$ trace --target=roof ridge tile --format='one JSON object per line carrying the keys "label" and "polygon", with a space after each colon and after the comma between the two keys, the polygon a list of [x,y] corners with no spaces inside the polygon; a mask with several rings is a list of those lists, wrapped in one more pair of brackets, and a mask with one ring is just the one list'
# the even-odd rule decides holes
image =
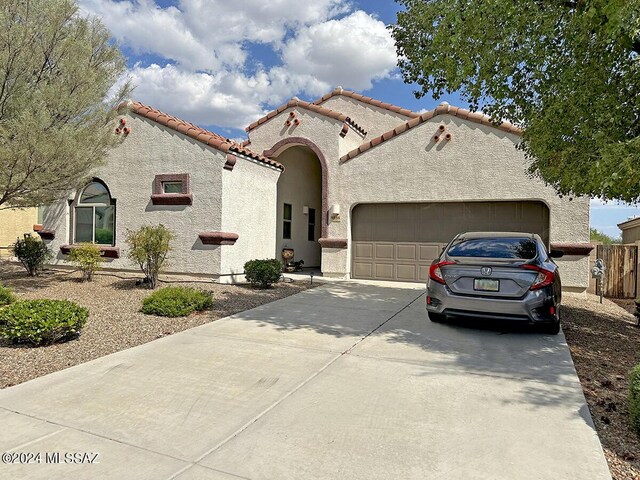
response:
{"label": "roof ridge tile", "polygon": [[338,96],[339,95],[351,98],[371,105],[380,108],[394,112],[410,118],[416,118],[420,116],[420,114],[405,108],[401,107],[369,97],[363,95],[352,91],[344,90],[340,87],[339,87],[311,103],[316,105],[320,105],[334,96]]}

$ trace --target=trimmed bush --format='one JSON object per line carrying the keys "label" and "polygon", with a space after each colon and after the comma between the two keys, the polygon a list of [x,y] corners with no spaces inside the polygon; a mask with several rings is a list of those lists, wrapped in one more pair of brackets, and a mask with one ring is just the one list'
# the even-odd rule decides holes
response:
{"label": "trimmed bush", "polygon": [[17,299],[15,295],[13,294],[12,290],[7,287],[0,285],[0,307],[10,304],[16,301]]}
{"label": "trimmed bush", "polygon": [[36,346],[50,344],[69,339],[78,335],[88,318],[89,314],[88,310],[71,301],[61,300],[45,300],[18,301],[0,310],[0,333],[3,337],[16,343],[30,343]]}
{"label": "trimmed bush", "polygon": [[165,264],[168,253],[172,250],[171,241],[175,238],[175,234],[161,224],[156,226],[145,226],[135,231],[127,231],[126,235],[126,239],[129,249],[128,255],[129,259],[138,265],[145,275],[146,282],[152,290],[156,288],[159,274]]}
{"label": "trimmed bush", "polygon": [[154,292],[143,300],[141,311],[146,314],[170,317],[179,317],[186,316],[196,311],[201,311],[211,308],[213,304],[213,299],[209,292],[187,287],[165,287]]}
{"label": "trimmed bush", "polygon": [[640,365],[636,365],[630,372],[629,379],[629,384],[628,407],[632,429],[640,436]]}
{"label": "trimmed bush", "polygon": [[43,241],[30,236],[26,236],[22,239],[18,239],[11,247],[11,253],[20,261],[27,271],[30,276],[35,276],[39,274],[46,262],[52,257],[52,253]]}
{"label": "trimmed bush", "polygon": [[80,268],[83,274],[83,281],[91,281],[94,273],[100,269],[100,265],[104,260],[99,246],[92,243],[81,243],[79,246],[72,248],[69,254],[69,260]]}
{"label": "trimmed bush", "polygon": [[282,263],[276,259],[269,259],[259,260],[255,259],[249,261],[244,264],[244,271],[247,281],[253,285],[262,288],[267,288],[279,281],[282,275]]}

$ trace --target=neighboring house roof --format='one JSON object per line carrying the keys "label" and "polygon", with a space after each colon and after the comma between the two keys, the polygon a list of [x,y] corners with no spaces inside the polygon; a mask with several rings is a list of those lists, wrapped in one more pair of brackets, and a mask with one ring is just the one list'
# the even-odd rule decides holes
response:
{"label": "neighboring house roof", "polygon": [[624,230],[638,226],[640,226],[640,217],[635,217],[627,220],[616,225],[622,230]]}
{"label": "neighboring house roof", "polygon": [[467,120],[484,125],[493,127],[506,132],[518,135],[522,135],[522,130],[518,127],[509,122],[504,122],[499,125],[495,125],[492,121],[490,117],[479,112],[475,112],[457,107],[451,106],[447,103],[443,102],[435,109],[424,113],[402,124],[387,132],[364,143],[357,148],[349,152],[340,158],[340,162],[345,162],[376,146],[401,134],[408,130],[417,126],[439,115],[448,114]]}
{"label": "neighboring house roof", "polygon": [[284,166],[278,162],[251,151],[244,146],[220,135],[165,113],[136,101],[131,101],[123,105],[133,113],[153,121],[167,127],[214,148],[224,153],[236,153],[279,169],[284,170]]}
{"label": "neighboring house roof", "polygon": [[338,87],[331,92],[314,101],[313,105],[320,105],[332,97],[339,95],[354,99],[367,104],[383,109],[405,116],[411,118],[415,118],[420,116],[420,114],[404,108],[369,97],[350,91],[344,90],[340,87]]}
{"label": "neighboring house roof", "polygon": [[289,108],[301,108],[348,124],[364,135],[366,135],[366,131],[352,120],[351,118],[343,114],[299,99],[294,97],[285,104],[270,112],[265,116],[250,124],[245,130],[248,132],[263,124],[284,111]]}

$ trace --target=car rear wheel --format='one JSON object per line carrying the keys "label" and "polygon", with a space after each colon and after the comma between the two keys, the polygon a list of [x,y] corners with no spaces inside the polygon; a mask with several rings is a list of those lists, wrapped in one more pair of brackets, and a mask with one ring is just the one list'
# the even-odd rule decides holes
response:
{"label": "car rear wheel", "polygon": [[431,321],[437,323],[441,323],[445,321],[446,321],[446,315],[438,313],[432,312],[428,312],[428,316]]}
{"label": "car rear wheel", "polygon": [[560,322],[556,321],[543,327],[543,332],[549,334],[555,335],[559,333],[560,329]]}

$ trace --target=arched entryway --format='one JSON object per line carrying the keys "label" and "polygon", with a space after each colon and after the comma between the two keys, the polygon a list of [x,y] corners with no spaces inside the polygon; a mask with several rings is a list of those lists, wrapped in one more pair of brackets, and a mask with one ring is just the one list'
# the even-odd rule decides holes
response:
{"label": "arched entryway", "polygon": [[279,142],[268,154],[286,167],[277,183],[277,210],[276,255],[279,259],[284,248],[294,248],[296,261],[304,260],[304,268],[321,268],[322,249],[318,241],[324,234],[325,203],[323,199],[326,165],[322,163],[323,158],[316,153],[317,149],[311,142],[293,141]]}

